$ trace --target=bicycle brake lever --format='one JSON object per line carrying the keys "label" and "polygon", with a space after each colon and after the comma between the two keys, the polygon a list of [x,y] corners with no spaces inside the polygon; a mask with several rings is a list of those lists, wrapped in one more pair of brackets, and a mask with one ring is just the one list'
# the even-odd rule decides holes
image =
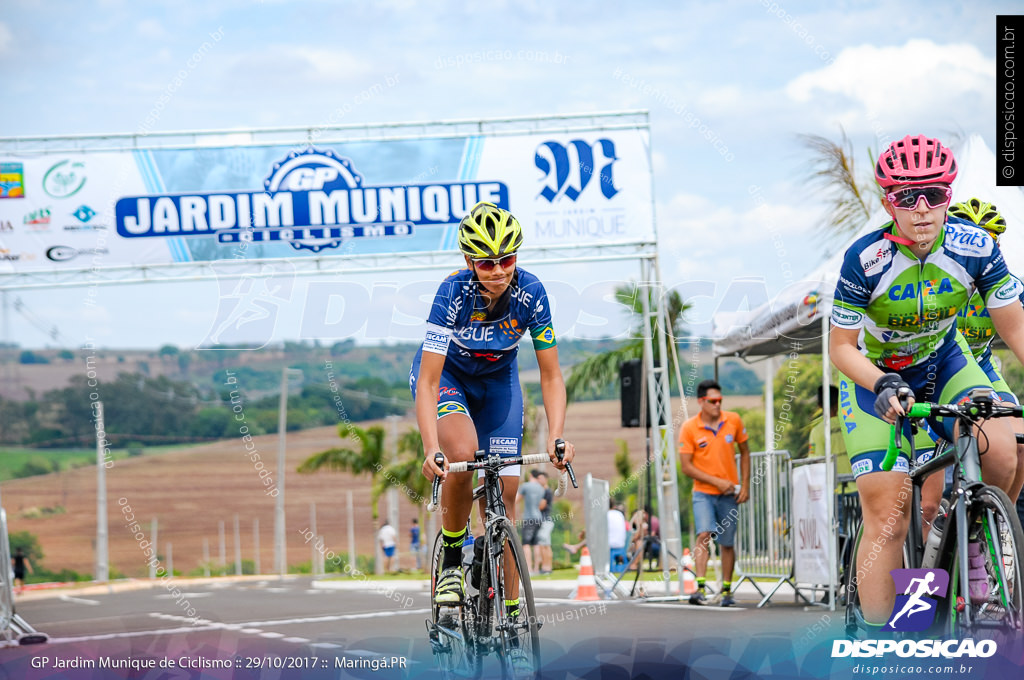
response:
{"label": "bicycle brake lever", "polygon": [[[562,462],[565,450],[565,441],[560,438],[555,440],[555,450],[556,456],[559,462]],[[571,463],[566,463],[565,467],[573,487],[578,489],[578,485]]]}
{"label": "bicycle brake lever", "polygon": [[[436,511],[438,504],[438,498],[442,479],[440,476],[436,476],[432,482],[431,502],[427,505],[427,511],[432,512]],[[443,453],[437,452],[434,457],[435,464],[443,470],[444,458]]]}

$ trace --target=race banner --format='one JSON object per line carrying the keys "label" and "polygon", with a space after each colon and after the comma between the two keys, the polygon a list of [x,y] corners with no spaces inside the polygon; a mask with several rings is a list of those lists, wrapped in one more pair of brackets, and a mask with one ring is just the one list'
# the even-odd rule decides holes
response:
{"label": "race banner", "polygon": [[162,148],[65,154],[13,154],[0,151],[0,273],[129,266],[225,260],[443,251],[457,249],[457,224],[477,201],[489,201],[512,211],[524,227],[525,247],[654,241],[648,130],[633,129],[365,141],[294,146],[261,146]]}
{"label": "race banner", "polygon": [[828,514],[827,504],[832,498],[831,494],[826,494],[826,467],[823,462],[793,467],[793,485],[792,516],[794,536],[794,574],[797,584],[827,584],[829,580],[828,543],[829,539]]}

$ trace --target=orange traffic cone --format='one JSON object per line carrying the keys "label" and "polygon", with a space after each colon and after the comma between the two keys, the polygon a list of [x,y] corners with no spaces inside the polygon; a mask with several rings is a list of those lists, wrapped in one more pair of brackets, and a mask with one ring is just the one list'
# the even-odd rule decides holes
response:
{"label": "orange traffic cone", "polygon": [[691,556],[689,548],[684,548],[682,561],[683,575],[683,588],[685,594],[693,594],[697,589],[696,578],[692,570],[694,562]]}
{"label": "orange traffic cone", "polygon": [[597,591],[592,562],[589,551],[587,547],[583,547],[581,551],[580,569],[578,577],[577,588],[575,600],[580,601],[595,601],[600,600]]}

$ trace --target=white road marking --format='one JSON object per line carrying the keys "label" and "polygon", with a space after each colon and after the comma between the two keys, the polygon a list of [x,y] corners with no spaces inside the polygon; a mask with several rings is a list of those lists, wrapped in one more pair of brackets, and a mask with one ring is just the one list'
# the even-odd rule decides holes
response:
{"label": "white road marking", "polygon": [[259,633],[260,636],[266,638],[273,638],[271,639],[281,638],[285,637],[284,634],[283,634],[270,631],[266,632]]}
{"label": "white road marking", "polygon": [[208,597],[213,594],[209,592],[200,592],[184,593],[184,592],[179,595],[175,595],[170,593],[156,595],[154,599],[172,599],[177,600],[181,598],[195,599]]}
{"label": "white road marking", "polygon": [[319,642],[310,644],[310,647],[314,648],[331,649],[339,649],[343,646],[338,644],[327,642]]}
{"label": "white road marking", "polygon": [[734,612],[741,612],[746,610],[741,607],[722,607],[714,605],[693,605],[681,603],[677,604],[659,603],[643,603],[641,602],[637,605],[647,608],[658,608],[679,609],[715,611],[723,613]]}
{"label": "white road marking", "polygon": [[62,595],[59,599],[63,601],[87,605],[98,605],[101,603],[99,601],[73,597],[68,595]]}
{"label": "white road marking", "polygon": [[294,643],[299,644],[308,643],[310,639],[298,637],[288,637],[283,639],[284,642]]}

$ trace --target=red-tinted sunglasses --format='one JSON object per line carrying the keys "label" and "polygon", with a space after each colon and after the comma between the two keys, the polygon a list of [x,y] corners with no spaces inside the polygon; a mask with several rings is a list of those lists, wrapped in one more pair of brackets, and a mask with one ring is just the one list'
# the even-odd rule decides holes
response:
{"label": "red-tinted sunglasses", "polygon": [[888,200],[895,208],[906,210],[914,210],[920,200],[923,197],[928,207],[933,209],[942,207],[951,201],[952,191],[950,187],[943,185],[909,187],[885,194]]}
{"label": "red-tinted sunglasses", "polygon": [[516,265],[517,254],[510,254],[499,258],[491,258],[471,259],[478,270],[486,272],[493,270],[495,266],[499,266],[504,269]]}
{"label": "red-tinted sunglasses", "polygon": [[713,405],[718,405],[722,403],[722,398],[704,398],[704,401]]}

